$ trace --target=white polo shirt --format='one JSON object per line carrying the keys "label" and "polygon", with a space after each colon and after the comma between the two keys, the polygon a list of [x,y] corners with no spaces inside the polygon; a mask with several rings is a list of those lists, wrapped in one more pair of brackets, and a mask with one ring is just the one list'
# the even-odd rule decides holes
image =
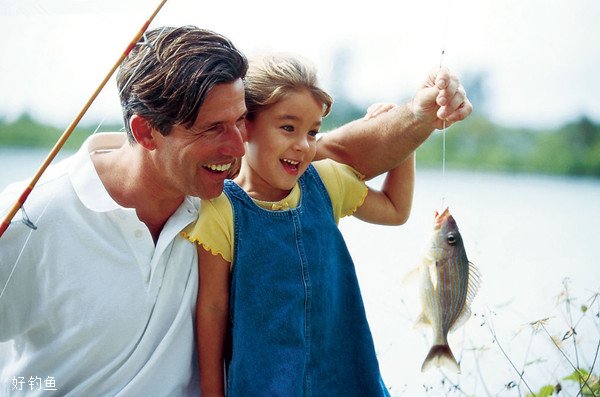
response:
{"label": "white polo shirt", "polygon": [[[76,154],[49,168],[24,205],[27,215],[38,226],[35,231],[22,224],[20,212],[0,240],[0,343],[0,395],[17,396],[55,395],[90,396],[198,396],[197,366],[194,343],[194,309],[198,291],[196,246],[179,236],[179,232],[197,217],[199,201],[188,197],[164,227],[155,246],[148,228],[137,218],[135,210],[121,207],[111,199],[101,182],[90,159],[90,152],[118,148],[127,141],[125,134],[96,134],[91,136]],[[23,189],[10,185],[0,196],[0,214],[3,218]]]}

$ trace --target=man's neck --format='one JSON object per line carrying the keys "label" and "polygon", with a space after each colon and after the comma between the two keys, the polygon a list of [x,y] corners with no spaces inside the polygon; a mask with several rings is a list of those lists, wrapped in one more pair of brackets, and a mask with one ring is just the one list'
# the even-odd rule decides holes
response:
{"label": "man's neck", "polygon": [[92,161],[101,180],[111,198],[122,207],[135,209],[138,217],[148,228],[155,242],[156,242],[165,224],[184,200],[184,196],[178,197],[164,194],[160,186],[156,186],[150,167],[145,166],[144,152],[142,148],[131,146],[127,143],[120,148],[113,151],[95,154],[92,155]]}

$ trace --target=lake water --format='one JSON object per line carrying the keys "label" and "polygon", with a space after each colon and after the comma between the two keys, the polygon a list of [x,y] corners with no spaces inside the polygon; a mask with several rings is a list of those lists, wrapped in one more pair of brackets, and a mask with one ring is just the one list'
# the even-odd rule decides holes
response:
{"label": "lake water", "polygon": [[[384,379],[393,396],[523,396],[528,393],[527,384],[536,394],[542,385],[561,383],[564,395],[577,395],[573,382],[561,380],[574,371],[569,362],[589,369],[594,361],[600,336],[599,302],[589,299],[600,290],[600,266],[599,262],[600,180],[542,176],[450,171],[418,170],[412,217],[404,226],[388,227],[366,224],[352,218],[342,219],[340,225],[355,261]],[[450,337],[450,346],[461,363],[462,373],[457,375],[435,369],[422,374],[419,369],[432,341],[430,329],[414,330],[412,324],[420,312],[417,285],[403,282],[406,274],[417,265],[430,234],[434,212],[442,208],[442,199],[451,210],[461,230],[469,258],[480,270],[483,281],[473,305],[473,317]],[[47,152],[0,148],[0,191],[11,181],[31,176]],[[545,318],[544,328],[535,329],[530,323]],[[577,335],[562,339],[572,325]],[[512,365],[522,372],[526,384],[521,380]],[[556,347],[549,335],[555,337],[563,353]],[[587,305],[590,309],[582,313],[581,305]],[[376,179],[371,184],[378,185],[382,179]],[[593,371],[597,377],[599,363]]]}

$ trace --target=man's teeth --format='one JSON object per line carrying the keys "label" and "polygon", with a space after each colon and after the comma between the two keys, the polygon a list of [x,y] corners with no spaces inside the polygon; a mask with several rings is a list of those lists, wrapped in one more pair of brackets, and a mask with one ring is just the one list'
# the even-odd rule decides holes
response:
{"label": "man's teeth", "polygon": [[292,165],[298,165],[300,162],[287,159],[282,159],[282,161],[288,163]]}
{"label": "man's teeth", "polygon": [[226,164],[221,164],[205,165],[204,167],[209,169],[213,171],[217,171],[221,172],[226,171],[230,169],[232,165],[233,164],[230,163]]}

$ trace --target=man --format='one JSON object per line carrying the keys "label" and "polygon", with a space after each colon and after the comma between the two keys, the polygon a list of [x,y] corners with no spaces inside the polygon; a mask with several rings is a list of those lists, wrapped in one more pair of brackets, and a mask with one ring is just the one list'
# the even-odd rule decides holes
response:
{"label": "man", "polygon": [[[0,359],[0,394],[15,395],[47,395],[53,392],[60,395],[185,396],[198,394],[194,352],[193,317],[198,285],[196,248],[177,234],[197,217],[199,198],[209,199],[218,196],[235,161],[244,154],[241,132],[246,114],[243,81],[247,66],[246,58],[223,36],[193,27],[157,29],[147,33],[148,45],[138,45],[125,60],[117,77],[127,134],[96,134],[87,140],[78,153],[48,169],[26,202],[27,217],[38,227],[35,231],[22,222],[22,212],[0,240],[0,338],[5,356]],[[451,122],[467,117],[472,109],[456,77],[445,71],[431,77],[411,103],[368,120],[356,121],[324,136],[319,143],[319,156],[346,162],[369,177],[408,157],[441,123],[439,116]],[[5,214],[22,189],[22,185],[9,187],[0,196],[0,214]],[[365,166],[360,158],[376,155],[381,167]]]}

